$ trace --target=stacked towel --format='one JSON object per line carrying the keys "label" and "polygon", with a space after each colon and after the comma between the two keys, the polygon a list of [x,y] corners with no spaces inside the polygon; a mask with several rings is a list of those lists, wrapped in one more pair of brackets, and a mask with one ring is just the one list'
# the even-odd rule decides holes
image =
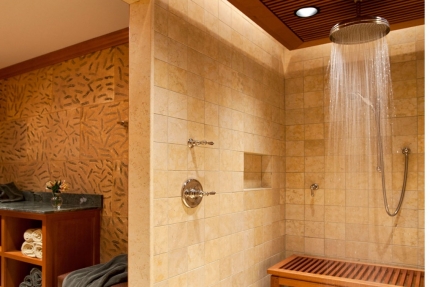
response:
{"label": "stacked towel", "polygon": [[33,251],[35,255],[35,257],[41,259],[42,257],[42,243],[40,242],[33,242]]}
{"label": "stacked towel", "polygon": [[35,229],[31,234],[32,236],[32,240],[35,242],[42,242],[42,230],[40,229]]}
{"label": "stacked towel", "polygon": [[24,240],[25,240],[21,247],[21,252],[25,255],[29,257],[35,257],[41,259],[42,257],[42,230],[40,229],[27,229],[24,233]]}
{"label": "stacked towel", "polygon": [[32,236],[33,232],[37,229],[29,229],[25,231],[24,234],[24,240],[28,242],[32,242],[33,241]]}
{"label": "stacked towel", "polygon": [[21,247],[21,253],[29,257],[36,257],[34,252],[33,250],[34,246],[32,242],[30,242],[24,241],[24,242]]}
{"label": "stacked towel", "polygon": [[24,281],[18,285],[20,286],[18,287],[41,287],[42,285],[42,273],[40,269],[36,268],[32,268],[30,272],[30,275],[25,276]]}

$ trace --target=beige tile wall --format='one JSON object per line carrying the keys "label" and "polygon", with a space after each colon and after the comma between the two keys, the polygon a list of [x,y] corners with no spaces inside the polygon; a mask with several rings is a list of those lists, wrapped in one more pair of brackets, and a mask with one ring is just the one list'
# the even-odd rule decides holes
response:
{"label": "beige tile wall", "polygon": [[[381,184],[379,179],[367,187],[366,174],[361,171],[346,173],[339,161],[343,161],[342,157],[331,156],[331,147],[327,147],[328,115],[329,96],[326,89],[327,85],[326,67],[330,57],[330,44],[289,52],[285,82],[286,134],[286,206],[285,210],[286,226],[286,234],[285,247],[287,254],[302,253],[357,260],[404,265],[424,268],[424,27],[420,26],[391,32],[387,37],[389,46],[394,100],[397,115],[393,122],[393,134],[387,138],[389,150],[386,154],[386,166],[389,171],[387,185],[395,190],[391,205],[396,205],[401,188],[403,176],[404,158],[399,149],[408,145],[411,149],[406,194],[401,213],[394,219],[385,214],[382,197]],[[310,196],[310,186],[313,182],[321,185],[314,198]],[[337,172],[343,173],[339,182],[332,176]]]}
{"label": "beige tile wall", "polygon": [[[154,242],[153,275],[156,286],[267,286],[269,278],[266,274],[266,268],[280,260],[284,247],[285,142],[284,107],[283,47],[240,13],[227,0],[170,0],[156,2],[155,8],[154,61],[154,109],[153,142]],[[268,188],[244,190],[245,153],[252,153],[270,157],[271,182]],[[188,209],[182,204],[180,196],[181,184],[188,178],[198,178],[206,191],[216,191],[217,195],[204,198],[202,204],[194,209]],[[214,146],[187,147],[188,138],[215,142]]]}
{"label": "beige tile wall", "polygon": [[128,207],[128,131],[116,122],[128,120],[128,45],[122,45],[86,55],[44,68],[9,78],[0,80],[0,182],[5,183],[13,181],[21,190],[45,191],[45,184],[48,180],[65,179],[70,185],[69,193],[81,193],[102,194],[104,201],[101,226],[101,260],[106,261],[121,253],[127,253]]}
{"label": "beige tile wall", "polygon": [[153,248],[151,244],[154,237],[151,212],[153,212],[151,185],[152,174],[151,169],[152,157],[150,153],[153,133],[150,128],[153,121],[151,113],[151,99],[153,64],[153,24],[154,4],[148,1],[138,1],[130,5],[129,42],[130,62],[129,60],[130,78],[129,90],[130,96],[129,156],[129,222],[128,275],[129,286],[151,286],[151,270],[158,267],[152,265],[152,253]]}

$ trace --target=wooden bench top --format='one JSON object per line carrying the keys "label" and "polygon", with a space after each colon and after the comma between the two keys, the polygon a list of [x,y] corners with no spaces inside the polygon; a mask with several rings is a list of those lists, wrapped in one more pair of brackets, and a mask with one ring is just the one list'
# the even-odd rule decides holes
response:
{"label": "wooden bench top", "polygon": [[[366,263],[338,260],[309,256],[292,255],[288,258],[280,262],[269,268],[267,272],[274,277],[284,278],[292,280],[287,282],[298,281],[307,282],[310,287],[311,283],[338,286],[346,286],[350,287],[363,286],[390,286],[419,287],[424,286],[424,270],[405,268],[400,267]],[[279,286],[279,283],[277,283],[272,286]],[[301,286],[300,283],[294,286]]]}

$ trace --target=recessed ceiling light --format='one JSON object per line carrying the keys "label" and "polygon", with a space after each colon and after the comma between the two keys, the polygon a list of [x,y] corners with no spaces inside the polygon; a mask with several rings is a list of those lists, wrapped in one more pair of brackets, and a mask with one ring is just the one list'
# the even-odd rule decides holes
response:
{"label": "recessed ceiling light", "polygon": [[316,7],[304,7],[295,11],[295,14],[296,16],[304,18],[313,16],[319,12],[319,9]]}

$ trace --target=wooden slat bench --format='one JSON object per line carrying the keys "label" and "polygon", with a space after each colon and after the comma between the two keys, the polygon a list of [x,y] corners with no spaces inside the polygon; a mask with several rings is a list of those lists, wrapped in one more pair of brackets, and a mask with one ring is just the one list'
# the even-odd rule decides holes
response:
{"label": "wooden slat bench", "polygon": [[392,287],[396,286],[413,287],[424,287],[424,270],[404,268],[395,266],[390,266],[338,260],[317,257],[292,255],[288,258],[280,262],[268,269],[268,274],[271,274],[271,287],[289,286],[300,287],[332,286],[361,287],[367,286]]}

